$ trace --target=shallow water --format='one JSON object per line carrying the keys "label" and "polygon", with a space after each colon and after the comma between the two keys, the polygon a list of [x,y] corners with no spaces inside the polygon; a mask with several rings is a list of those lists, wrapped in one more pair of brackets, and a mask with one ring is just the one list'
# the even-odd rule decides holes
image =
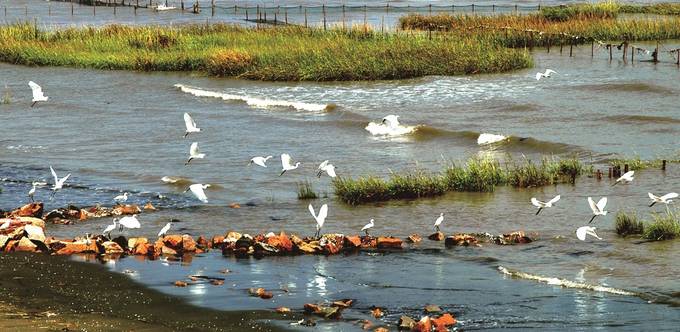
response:
{"label": "shallow water", "polygon": [[[428,234],[438,213],[445,212],[444,232],[504,232],[519,230],[539,233],[539,241],[526,246],[444,249],[441,243],[424,242],[421,247],[437,249],[374,256],[269,258],[262,260],[232,260],[213,253],[198,257],[189,266],[123,259],[113,269],[138,271],[138,280],[162,291],[183,294],[197,304],[225,309],[268,308],[283,305],[299,308],[303,303],[349,297],[359,299],[359,308],[345,316],[365,318],[365,309],[371,305],[386,306],[392,322],[402,312],[415,314],[424,304],[437,303],[457,314],[465,328],[542,328],[546,329],[645,328],[649,324],[670,330],[677,326],[680,265],[675,262],[680,242],[647,243],[615,237],[613,222],[616,210],[637,210],[643,217],[664,207],[647,208],[647,191],[659,194],[679,190],[680,172],[676,163],[665,172],[657,170],[639,171],[633,184],[611,187],[609,179],[580,178],[576,186],[564,185],[532,189],[499,188],[495,193],[452,193],[440,198],[349,207],[334,199],[329,179],[313,176],[318,163],[329,158],[341,176],[383,175],[416,167],[437,171],[450,160],[462,161],[476,154],[536,159],[545,154],[578,155],[600,166],[613,156],[638,154],[643,158],[677,156],[679,140],[677,66],[667,61],[661,64],[609,62],[603,50],[590,59],[590,47],[580,47],[573,58],[539,49],[534,53],[536,68],[506,74],[465,77],[431,77],[400,81],[321,83],[273,83],[218,79],[183,73],[146,73],[0,65],[0,89],[10,89],[12,103],[0,106],[0,179],[0,209],[9,209],[25,203],[31,180],[50,180],[49,164],[62,176],[72,172],[68,185],[45,208],[100,203],[110,205],[117,194],[129,190],[133,204],[150,201],[161,210],[140,215],[142,229],[125,235],[153,236],[170,218],[179,219],[171,232],[214,235],[230,229],[252,233],[285,230],[311,236],[315,225],[305,206],[311,202],[296,200],[296,182],[309,179],[316,190],[331,197],[312,201],[313,206],[331,205],[325,232],[356,233],[371,217],[376,219],[375,233],[403,236],[413,233]],[[516,271],[627,290],[639,295],[623,296],[509,278],[497,270],[498,265]],[[608,215],[594,222],[603,241],[579,242],[572,233],[589,219],[587,196],[609,196]],[[400,114],[402,123],[422,126],[414,135],[385,139],[370,136],[364,127],[388,114]],[[199,270],[212,275],[224,267],[235,271],[218,293],[207,291],[211,286],[176,289],[169,283]],[[102,218],[71,225],[48,225],[48,234],[68,237],[101,231],[111,220]],[[162,176],[182,176],[193,182],[214,184],[207,192],[210,202],[204,205],[182,191],[187,188],[161,183]],[[286,151],[303,166],[280,177],[278,156],[268,162],[270,168],[246,167],[248,160],[255,155],[278,155]],[[477,135],[485,131],[529,139],[483,149],[476,145]],[[263,107],[243,101],[259,99],[333,105],[326,110],[280,106]],[[278,293],[273,302],[248,297],[246,288],[258,286],[275,289],[285,286],[292,292]],[[560,193],[563,200],[537,217],[528,200],[533,196],[546,199]],[[51,101],[30,108],[29,79],[41,84]],[[196,96],[179,90],[174,84],[243,97],[238,100]],[[203,131],[183,139],[183,112],[190,112]],[[184,165],[192,141],[198,141],[207,158]],[[536,83],[534,73],[547,67],[560,73]],[[350,322],[323,324],[329,328],[359,328]],[[50,193],[42,187],[35,196],[45,201]],[[230,202],[241,202],[240,210],[226,207]],[[676,48],[678,43],[668,42],[665,47]]]}

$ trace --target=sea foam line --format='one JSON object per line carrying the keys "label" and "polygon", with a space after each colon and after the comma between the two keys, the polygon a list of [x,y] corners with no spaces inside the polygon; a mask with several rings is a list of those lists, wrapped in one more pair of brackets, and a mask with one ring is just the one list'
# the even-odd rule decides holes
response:
{"label": "sea foam line", "polygon": [[552,277],[545,277],[517,271],[511,271],[504,267],[500,266],[499,265],[498,270],[505,275],[528,280],[532,280],[543,283],[565,287],[565,288],[582,289],[613,294],[631,296],[637,296],[638,294],[629,291],[605,286],[588,284]]}
{"label": "sea foam line", "polygon": [[281,107],[291,107],[299,110],[319,112],[332,108],[332,104],[321,104],[297,102],[282,100],[266,99],[242,95],[229,94],[197,88],[187,86],[180,84],[175,84],[174,86],[184,92],[200,97],[209,97],[218,98],[227,101],[244,101],[247,105],[258,108]]}

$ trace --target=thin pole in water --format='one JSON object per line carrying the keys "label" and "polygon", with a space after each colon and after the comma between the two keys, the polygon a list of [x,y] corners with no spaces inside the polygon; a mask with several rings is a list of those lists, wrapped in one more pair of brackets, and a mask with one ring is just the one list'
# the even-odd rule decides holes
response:
{"label": "thin pole in water", "polygon": [[570,51],[569,56],[572,57],[573,55],[573,40],[571,40],[570,45]]}
{"label": "thin pole in water", "polygon": [[326,32],[327,27],[326,26],[326,15],[325,4],[322,4],[323,23],[324,32],[325,30]]}
{"label": "thin pole in water", "polygon": [[[666,169],[667,160],[662,160],[662,165],[661,170],[663,171],[667,170]],[[680,56],[679,57],[680,59]]]}
{"label": "thin pole in water", "polygon": [[307,10],[306,6],[304,9],[304,18],[305,28],[308,28]]}
{"label": "thin pole in water", "polygon": [[594,57],[594,40],[591,40],[591,58]]}
{"label": "thin pole in water", "polygon": [[634,46],[631,46],[631,51],[630,49],[631,55],[631,62],[634,62],[635,48]]}

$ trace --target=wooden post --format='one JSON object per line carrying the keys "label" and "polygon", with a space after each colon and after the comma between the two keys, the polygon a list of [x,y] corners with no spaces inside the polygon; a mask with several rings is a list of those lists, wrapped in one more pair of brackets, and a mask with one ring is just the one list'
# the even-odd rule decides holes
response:
{"label": "wooden post", "polygon": [[181,0],[181,11],[184,11],[185,10],[184,1],[185,0]]}
{"label": "wooden post", "polygon": [[322,4],[322,8],[323,22],[323,26],[325,32],[327,30],[326,23],[326,15],[325,4]]}
{"label": "wooden post", "polygon": [[215,0],[211,0],[211,16],[214,17],[215,13]]}
{"label": "wooden post", "polygon": [[472,10],[472,13],[475,13],[475,6],[474,2],[471,6]]}
{"label": "wooden post", "polygon": [[96,16],[96,2],[94,2],[93,5],[93,16]]}
{"label": "wooden post", "polygon": [[364,32],[367,32],[367,7],[368,6],[364,5]]}
{"label": "wooden post", "polygon": [[48,16],[51,16],[51,4],[49,4],[48,7]]}
{"label": "wooden post", "polygon": [[560,38],[560,55],[562,55],[563,51],[563,41],[561,36]]}
{"label": "wooden post", "polygon": [[345,30],[345,6],[343,3],[342,8],[342,29]]}
{"label": "wooden post", "polygon": [[285,24],[288,25],[287,10],[287,8],[284,9]]}
{"label": "wooden post", "polygon": [[608,178],[612,178],[613,174],[613,172],[612,167],[609,167],[608,170]]}
{"label": "wooden post", "polygon": [[635,51],[635,47],[633,46],[632,45],[630,50],[631,54],[631,62],[635,61],[634,60]]}
{"label": "wooden post", "polygon": [[613,60],[612,49],[613,48],[611,44],[608,44],[609,52],[609,60],[611,61]]}
{"label": "wooden post", "polygon": [[573,38],[570,42],[570,51],[569,56],[572,57],[573,55],[573,42],[574,44]]}
{"label": "wooden post", "polygon": [[432,4],[429,4],[428,8],[429,6],[429,14],[431,17],[432,13]]}
{"label": "wooden post", "polygon": [[277,11],[275,11],[274,14],[274,26],[278,25],[277,24]]}
{"label": "wooden post", "polygon": [[624,41],[623,44],[622,49],[623,47],[623,61],[626,62],[627,62],[628,43],[627,41],[626,41]]}
{"label": "wooden post", "polygon": [[307,13],[307,9],[305,6],[304,11],[304,20],[305,28],[309,27],[308,26]]}
{"label": "wooden post", "polygon": [[516,14],[518,11],[518,6],[519,5],[515,4],[515,7],[514,10]]}
{"label": "wooden post", "polygon": [[596,177],[598,181],[602,179],[602,172],[599,168],[596,173]]}
{"label": "wooden post", "polygon": [[246,7],[245,12],[246,21],[248,21],[249,17],[248,19],[248,7],[247,9]]}
{"label": "wooden post", "polygon": [[677,61],[676,63],[679,67],[680,65],[680,49],[676,49],[677,57]]}
{"label": "wooden post", "polygon": [[627,173],[629,170],[629,166],[628,164],[624,164],[624,173]]}
{"label": "wooden post", "polygon": [[136,16],[137,15],[137,11],[138,5],[135,5],[134,8],[134,15]]}
{"label": "wooden post", "polygon": [[113,8],[113,12],[114,16],[116,16],[117,10],[117,4],[114,4]]}
{"label": "wooden post", "polygon": [[658,63],[659,47],[659,42],[657,41],[656,49],[655,50],[652,55],[653,57],[653,61],[654,63]]}
{"label": "wooden post", "polygon": [[666,169],[667,160],[662,160],[662,165],[661,170],[663,171],[667,170]]}
{"label": "wooden post", "polygon": [[495,12],[495,4],[492,4],[492,12]]}
{"label": "wooden post", "polygon": [[384,33],[384,16],[382,16],[381,19],[381,33],[385,34]]}
{"label": "wooden post", "polygon": [[594,40],[591,40],[591,58],[594,57]]}

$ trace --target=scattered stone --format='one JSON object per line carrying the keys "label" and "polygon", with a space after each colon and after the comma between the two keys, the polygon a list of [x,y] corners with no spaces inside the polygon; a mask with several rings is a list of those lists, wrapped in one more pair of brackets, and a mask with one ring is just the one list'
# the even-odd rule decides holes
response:
{"label": "scattered stone", "polygon": [[28,217],[41,218],[43,214],[43,208],[44,206],[42,202],[33,202],[35,203],[30,203],[10,212],[8,216],[17,217]]}
{"label": "scattered stone", "polygon": [[479,246],[477,238],[473,236],[466,234],[456,234],[446,238],[445,242],[445,246],[449,247],[456,246]]}
{"label": "scattered stone", "polygon": [[374,318],[380,318],[384,316],[383,308],[379,307],[372,307],[371,309],[371,313]]}
{"label": "scattered stone", "polygon": [[320,240],[319,244],[323,249],[324,254],[329,255],[334,255],[338,253],[343,249],[344,239],[344,235],[340,234],[323,234]]}
{"label": "scattered stone", "polygon": [[263,288],[250,288],[249,291],[250,296],[259,297],[262,299],[270,299],[273,297],[273,293],[267,291]]}
{"label": "scattered stone", "polygon": [[293,251],[293,243],[287,235],[282,231],[278,236],[276,235],[270,236],[266,238],[266,243],[271,246],[275,248],[278,252],[285,253],[289,253]]}
{"label": "scattered stone", "polygon": [[142,212],[138,205],[116,205],[112,210],[112,214],[117,216],[122,215],[129,215],[138,214]]}
{"label": "scattered stone", "polygon": [[344,247],[352,249],[360,248],[362,244],[362,239],[358,236],[345,236],[344,241]]}
{"label": "scattered stone", "polygon": [[225,282],[224,280],[216,279],[211,279],[210,282],[212,285],[219,286],[223,285]]}
{"label": "scattered stone", "polygon": [[351,307],[354,301],[355,300],[349,299],[344,299],[336,301],[335,300],[332,304],[332,306],[334,306],[339,307],[344,309],[345,308]]}
{"label": "scattered stone", "polygon": [[377,242],[377,247],[380,249],[402,249],[402,240],[398,238],[394,237],[378,237]]}
{"label": "scattered stone", "polygon": [[231,273],[231,270],[227,269],[223,269],[219,271],[219,272],[223,274],[227,274]]}
{"label": "scattered stone", "polygon": [[373,325],[371,321],[367,320],[363,320],[358,322],[361,324],[363,330],[369,330]]}
{"label": "scattered stone", "polygon": [[442,311],[440,307],[438,305],[430,304],[431,305],[427,305],[424,309],[425,312],[429,314],[434,313],[438,313]]}
{"label": "scattered stone", "polygon": [[151,202],[147,202],[144,206],[143,209],[145,210],[149,210],[153,211],[157,210],[152,204]]}
{"label": "scattered stone", "polygon": [[414,328],[416,324],[416,321],[410,317],[405,315],[402,315],[399,320],[398,323],[398,328],[401,330],[410,330]]}
{"label": "scattered stone", "polygon": [[13,251],[20,252],[34,252],[38,251],[38,246],[35,244],[29,239],[25,237],[22,237],[17,243],[15,247],[14,246]]}
{"label": "scattered stone", "polygon": [[422,240],[421,236],[417,234],[412,234],[407,237],[408,242],[415,244],[421,242]]}
{"label": "scattered stone", "polygon": [[374,237],[368,236],[364,236],[362,237],[361,238],[361,248],[370,249],[377,248],[378,246],[378,239]]}
{"label": "scattered stone", "polygon": [[457,322],[455,318],[450,314],[446,313],[438,318],[432,319],[432,322],[435,326],[436,331],[445,331],[451,326],[455,325]]}
{"label": "scattered stone", "polygon": [[[383,327],[379,327],[375,329],[374,332],[389,332],[389,330],[387,328]],[[364,329],[366,329],[365,327]]]}
{"label": "scattered stone", "polygon": [[198,237],[198,238],[196,241],[196,245],[198,249],[205,250],[209,249],[211,246],[210,242],[202,235]]}
{"label": "scattered stone", "polygon": [[412,329],[412,331],[417,332],[431,332],[432,328],[432,324],[431,320],[429,316],[423,316],[415,325]]}
{"label": "scattered stone", "polygon": [[174,286],[179,287],[184,287],[188,286],[188,283],[183,281],[175,281],[174,284]]}
{"label": "scattered stone", "polygon": [[162,239],[163,244],[166,246],[175,250],[180,250],[182,249],[182,245],[183,239],[181,235],[165,235]]}
{"label": "scattered stone", "polygon": [[443,241],[445,238],[445,236],[443,232],[442,232],[439,231],[434,233],[429,236],[428,237],[429,240],[438,241]]}
{"label": "scattered stone", "polygon": [[240,204],[236,203],[233,203],[229,204],[229,207],[233,209],[239,209],[241,207]]}
{"label": "scattered stone", "polygon": [[220,235],[216,235],[215,237],[214,235],[210,242],[210,248],[221,249],[223,248],[225,240],[225,237]]}
{"label": "scattered stone", "polygon": [[291,309],[286,307],[279,307],[274,310],[278,313],[284,314],[286,313],[290,313],[291,311]]}
{"label": "scattered stone", "polygon": [[197,248],[197,245],[193,238],[189,235],[185,234],[186,235],[182,235],[182,249],[184,253],[191,252],[195,252]]}
{"label": "scattered stone", "polygon": [[108,255],[111,255],[122,254],[125,252],[123,248],[117,243],[112,241],[108,241],[101,244],[103,248],[104,253]]}
{"label": "scattered stone", "polygon": [[507,234],[503,234],[502,238],[503,236],[504,243],[501,244],[524,244],[533,242],[533,239],[525,235],[525,233],[521,231],[516,231]]}
{"label": "scattered stone", "polygon": [[54,254],[59,255],[69,255],[85,253],[93,253],[97,254],[101,252],[95,241],[90,241],[80,240],[78,241],[53,241],[48,244],[49,248]]}
{"label": "scattered stone", "polygon": [[41,242],[45,242],[46,238],[44,234],[43,228],[30,224],[26,224],[24,227],[24,232],[26,233],[26,237],[30,240],[35,240]]}

